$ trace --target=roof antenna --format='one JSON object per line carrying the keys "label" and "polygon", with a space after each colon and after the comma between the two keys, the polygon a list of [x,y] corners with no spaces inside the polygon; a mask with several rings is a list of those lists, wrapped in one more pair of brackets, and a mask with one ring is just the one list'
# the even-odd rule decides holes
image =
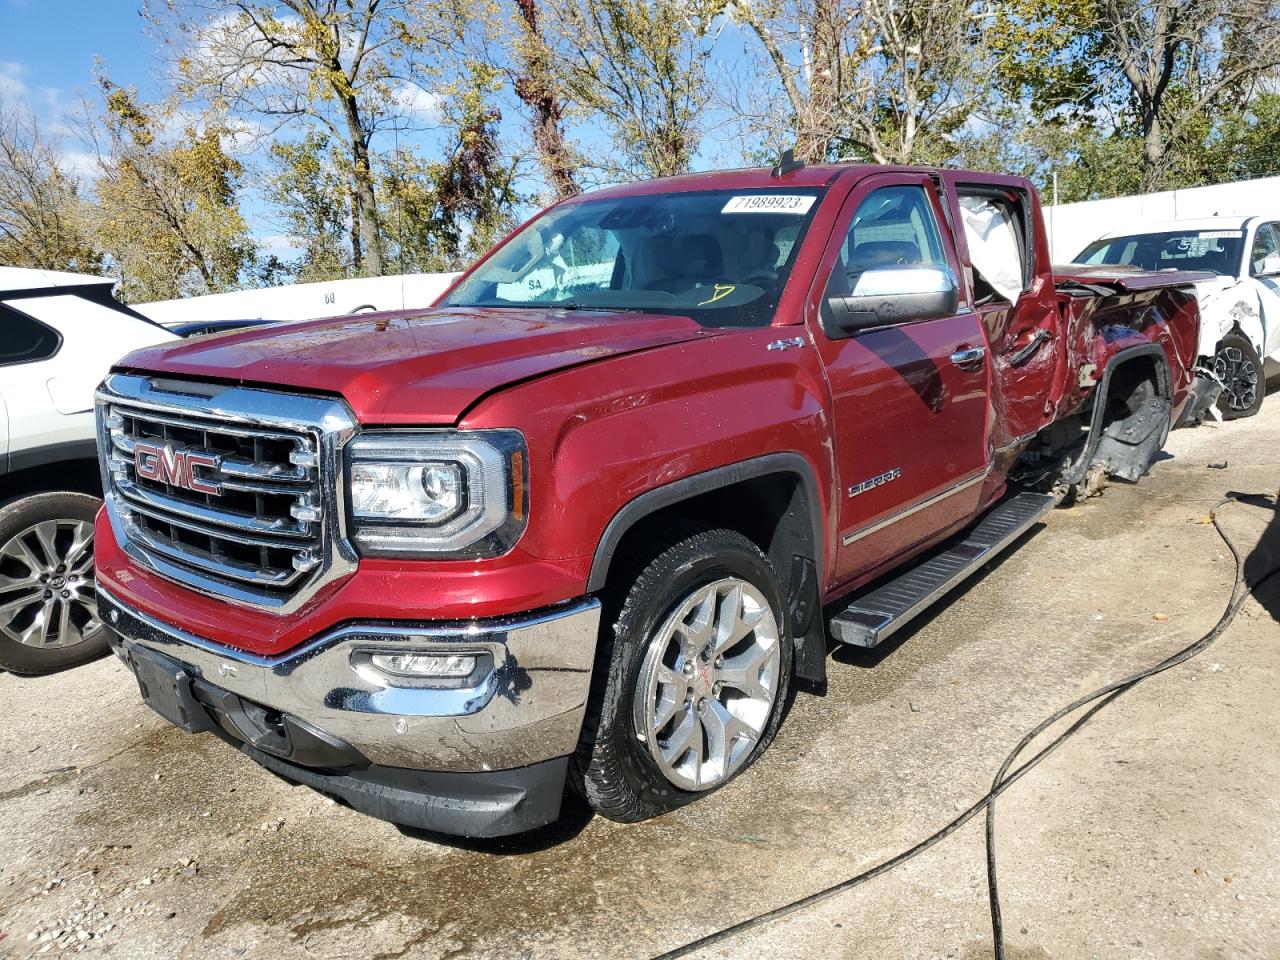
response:
{"label": "roof antenna", "polygon": [[779,178],[800,169],[806,165],[801,161],[797,161],[794,157],[794,149],[788,148],[782,152],[776,165],[772,168],[771,176],[775,178]]}

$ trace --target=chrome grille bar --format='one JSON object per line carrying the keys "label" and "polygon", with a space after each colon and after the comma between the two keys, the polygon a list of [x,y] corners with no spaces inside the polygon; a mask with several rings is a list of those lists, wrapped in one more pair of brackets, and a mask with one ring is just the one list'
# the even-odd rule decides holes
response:
{"label": "chrome grille bar", "polygon": [[[354,432],[354,422],[341,401],[246,388],[153,380],[134,374],[112,374],[98,390],[98,430],[107,508],[117,539],[129,555],[169,579],[246,604],[291,613],[328,582],[354,568],[356,556],[342,534],[342,493],[341,448]],[[145,457],[139,457],[138,444],[149,444]]]}

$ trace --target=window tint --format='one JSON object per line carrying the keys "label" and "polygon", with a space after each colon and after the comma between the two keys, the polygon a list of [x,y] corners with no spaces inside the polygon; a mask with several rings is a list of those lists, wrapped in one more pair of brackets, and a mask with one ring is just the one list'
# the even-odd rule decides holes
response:
{"label": "window tint", "polygon": [[0,304],[0,366],[34,362],[52,357],[59,348],[60,338],[57,332],[34,319],[4,304]]}
{"label": "window tint", "polygon": [[1275,224],[1264,224],[1258,229],[1250,256],[1250,268],[1252,275],[1274,274],[1280,271],[1280,251],[1274,231]]}
{"label": "window tint", "polygon": [[933,212],[923,188],[916,186],[894,186],[877,190],[868,195],[858,207],[828,285],[828,296],[841,296],[856,292],[859,278],[868,270],[898,265],[922,265],[947,266]]}
{"label": "window tint", "polygon": [[1243,232],[1238,230],[1208,230],[1174,231],[1133,235],[1096,241],[1075,257],[1072,262],[1103,265],[1132,265],[1147,270],[1173,269],[1195,271],[1208,271],[1221,275],[1234,276],[1238,270],[1244,242]]}

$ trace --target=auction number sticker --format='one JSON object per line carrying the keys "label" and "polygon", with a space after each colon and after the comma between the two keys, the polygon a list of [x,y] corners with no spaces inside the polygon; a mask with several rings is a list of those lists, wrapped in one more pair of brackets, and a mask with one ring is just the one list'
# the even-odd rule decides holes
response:
{"label": "auction number sticker", "polygon": [[779,213],[801,215],[806,214],[817,197],[810,195],[788,195],[766,193],[759,194],[732,196],[722,208],[722,214],[741,213]]}

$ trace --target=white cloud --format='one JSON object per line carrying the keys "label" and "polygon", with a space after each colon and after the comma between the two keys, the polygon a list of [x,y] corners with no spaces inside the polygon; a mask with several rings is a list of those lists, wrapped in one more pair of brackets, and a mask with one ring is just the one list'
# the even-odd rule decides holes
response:
{"label": "white cloud", "polygon": [[406,116],[429,122],[438,121],[441,117],[443,97],[439,94],[425,90],[414,84],[405,83],[392,92],[392,105]]}
{"label": "white cloud", "polygon": [[83,180],[95,180],[98,174],[97,163],[97,158],[94,154],[87,151],[75,149],[65,149],[60,152],[59,159],[59,165],[65,173]]}
{"label": "white cloud", "polygon": [[28,93],[28,88],[23,79],[27,72],[27,68],[22,64],[11,61],[0,61],[0,98],[11,100],[24,99]]}

